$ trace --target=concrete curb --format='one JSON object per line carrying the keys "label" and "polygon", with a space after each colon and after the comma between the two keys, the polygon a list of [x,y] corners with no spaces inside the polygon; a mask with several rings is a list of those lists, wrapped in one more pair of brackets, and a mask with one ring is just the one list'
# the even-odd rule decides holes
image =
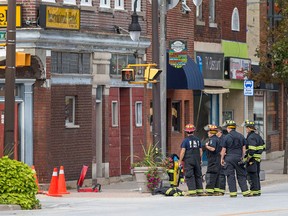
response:
{"label": "concrete curb", "polygon": [[4,205],[0,204],[0,211],[4,211],[15,210],[21,210],[21,209],[20,205]]}

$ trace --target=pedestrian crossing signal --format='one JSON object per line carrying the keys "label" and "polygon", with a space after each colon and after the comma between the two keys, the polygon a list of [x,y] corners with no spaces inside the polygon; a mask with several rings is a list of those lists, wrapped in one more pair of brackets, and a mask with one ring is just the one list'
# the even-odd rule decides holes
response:
{"label": "pedestrian crossing signal", "polygon": [[134,69],[128,68],[124,68],[126,69],[122,69],[121,73],[122,77],[122,81],[126,81],[130,82],[131,81],[135,81],[135,74]]}

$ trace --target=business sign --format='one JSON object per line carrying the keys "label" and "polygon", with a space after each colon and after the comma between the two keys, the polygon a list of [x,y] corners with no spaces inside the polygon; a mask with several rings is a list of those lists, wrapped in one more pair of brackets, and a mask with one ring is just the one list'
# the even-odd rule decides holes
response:
{"label": "business sign", "polygon": [[39,22],[41,27],[46,28],[60,29],[79,30],[80,28],[80,10],[77,8],[68,8],[52,6],[44,5],[40,5],[40,18]]}
{"label": "business sign", "polygon": [[227,70],[229,74],[229,78],[232,79],[240,80],[244,80],[246,75],[248,71],[251,71],[251,60],[249,59],[238,58],[228,57],[229,58],[225,58],[225,64],[229,64],[226,66],[228,67],[224,69]]}
{"label": "business sign", "polygon": [[182,68],[187,62],[187,54],[188,56],[187,47],[187,43],[186,41],[176,40],[174,41],[170,41],[169,58],[169,64],[174,67],[177,68]]}
{"label": "business sign", "polygon": [[200,72],[202,72],[204,80],[205,79],[223,79],[224,77],[224,54],[222,53],[216,53],[200,52],[196,52],[196,61],[199,68]]}
{"label": "business sign", "polygon": [[254,94],[254,81],[252,80],[245,80],[244,83],[244,95],[247,96],[253,96]]}
{"label": "business sign", "polygon": [[[7,27],[7,23],[8,13],[7,15],[8,10],[8,6],[6,5],[0,5],[0,28],[5,28]],[[21,11],[21,7],[20,5],[16,5],[16,27],[21,27],[22,20]]]}

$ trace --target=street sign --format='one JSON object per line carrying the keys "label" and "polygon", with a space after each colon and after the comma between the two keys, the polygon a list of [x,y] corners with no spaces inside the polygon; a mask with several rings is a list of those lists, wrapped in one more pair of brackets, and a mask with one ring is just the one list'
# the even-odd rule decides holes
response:
{"label": "street sign", "polygon": [[247,96],[253,96],[254,94],[254,81],[252,80],[245,80],[244,83],[244,95]]}

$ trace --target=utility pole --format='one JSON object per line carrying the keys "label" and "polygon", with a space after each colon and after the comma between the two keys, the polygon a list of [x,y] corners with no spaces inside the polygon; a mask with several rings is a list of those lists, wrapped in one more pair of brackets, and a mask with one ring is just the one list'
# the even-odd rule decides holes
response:
{"label": "utility pole", "polygon": [[[154,84],[152,84],[152,88],[153,118],[153,132],[152,130],[153,138],[153,144],[157,145],[158,148],[161,148],[161,121],[160,100],[160,83],[158,82]],[[156,0],[152,0],[152,62],[158,65],[159,65],[159,43],[158,24],[159,20],[158,11],[158,1]],[[158,80],[159,82],[159,77]]]}
{"label": "utility pole", "polygon": [[8,9],[7,28],[6,51],[6,58],[5,81],[5,94],[4,125],[4,148],[9,154],[9,158],[14,158],[14,134],[15,104],[15,97],[14,93],[15,85],[15,74],[16,68],[15,68],[16,34],[16,0],[8,0]]}
{"label": "utility pole", "polygon": [[166,14],[167,10],[166,3],[167,5],[167,0],[161,0],[160,3],[160,50],[159,65],[162,70],[162,72],[160,76],[160,99],[161,125],[160,124],[161,132],[161,148],[163,157],[167,156],[166,155],[166,151],[167,133],[166,129],[167,127],[167,80],[166,76],[167,76],[166,70],[167,72],[166,57],[167,59],[166,50]]}

